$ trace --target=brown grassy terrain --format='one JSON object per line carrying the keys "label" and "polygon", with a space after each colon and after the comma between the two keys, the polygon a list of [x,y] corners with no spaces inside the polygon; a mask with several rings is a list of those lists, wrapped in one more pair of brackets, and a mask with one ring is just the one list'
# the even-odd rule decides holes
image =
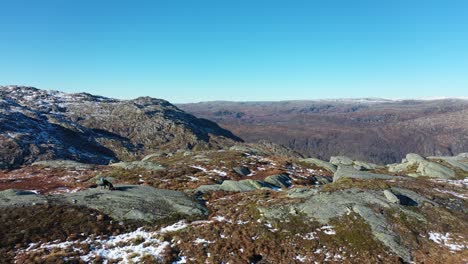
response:
{"label": "brown grassy terrain", "polygon": [[424,156],[459,154],[468,150],[468,142],[466,136],[468,132],[468,101],[461,100],[409,101],[392,101],[373,103],[365,103],[349,101],[294,101],[272,102],[211,102],[179,105],[182,109],[199,117],[206,118],[216,122],[248,142],[267,140],[286,146],[304,155],[327,160],[332,156],[343,155],[349,156],[357,160],[364,160],[384,164],[398,162],[408,153],[418,153]]}

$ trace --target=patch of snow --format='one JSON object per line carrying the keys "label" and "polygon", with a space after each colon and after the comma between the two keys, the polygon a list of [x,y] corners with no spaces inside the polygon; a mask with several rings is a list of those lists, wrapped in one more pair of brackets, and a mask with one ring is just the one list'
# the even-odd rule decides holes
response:
{"label": "patch of snow", "polygon": [[451,191],[438,189],[439,188],[434,188],[434,190],[435,190],[442,193],[450,194],[456,197],[463,199],[468,199],[468,195],[467,197],[466,195]]}
{"label": "patch of snow", "polygon": [[306,262],[306,257],[304,256],[298,255],[295,257],[295,261],[296,260],[300,262]]}
{"label": "patch of snow", "polygon": [[205,172],[209,171],[207,169],[200,166],[190,166],[190,167],[200,170],[204,172]]}
{"label": "patch of snow", "polygon": [[468,178],[464,178],[466,179],[457,180],[443,179],[433,179],[432,181],[439,183],[444,183],[454,185],[460,187],[468,188]]}
{"label": "patch of snow", "polygon": [[213,241],[209,241],[205,239],[201,238],[197,238],[194,242],[194,244],[210,244],[215,242]]}
{"label": "patch of snow", "polygon": [[227,219],[223,216],[216,216],[212,218],[214,220],[220,222],[225,222],[232,223],[232,221]]}
{"label": "patch of snow", "polygon": [[189,181],[198,181],[199,179],[193,176],[185,176],[191,180]]}
{"label": "patch of snow", "polygon": [[315,238],[316,232],[311,232],[303,235],[298,235],[300,236],[305,240],[314,240],[316,237]]}
{"label": "patch of snow", "polygon": [[327,225],[320,228],[320,230],[322,230],[325,234],[330,235],[334,235],[337,233],[335,232],[337,231],[333,230],[333,226]]}
{"label": "patch of snow", "polygon": [[448,248],[453,251],[458,251],[463,250],[467,248],[467,245],[459,244],[451,242],[450,241],[452,240],[449,233],[444,234],[435,232],[429,232],[429,239],[433,241],[438,244],[446,246]]}
{"label": "patch of snow", "polygon": [[187,227],[188,225],[185,221],[181,221],[174,224],[160,229],[159,233],[166,233],[178,231]]}
{"label": "patch of snow", "polygon": [[187,263],[187,258],[184,256],[179,256],[179,259],[176,261],[171,264],[183,264]]}
{"label": "patch of snow", "polygon": [[222,177],[226,177],[227,175],[227,173],[223,171],[214,169],[214,170],[211,171],[215,173],[216,173],[220,176]]}

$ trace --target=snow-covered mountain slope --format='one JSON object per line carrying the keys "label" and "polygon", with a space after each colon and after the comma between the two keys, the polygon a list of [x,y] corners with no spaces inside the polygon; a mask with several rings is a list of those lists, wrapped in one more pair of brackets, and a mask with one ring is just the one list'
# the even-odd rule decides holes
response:
{"label": "snow-covered mountain slope", "polygon": [[0,86],[0,143],[3,147],[0,151],[0,167],[8,167],[45,159],[68,159],[97,164],[107,163],[112,160],[129,159],[157,149],[202,149],[217,148],[241,140],[229,132],[221,128],[213,122],[195,117],[180,110],[169,102],[155,98],[143,97],[132,100],[119,100],[91,95],[86,93],[70,94],[54,91],[40,90],[32,87],[10,86]]}

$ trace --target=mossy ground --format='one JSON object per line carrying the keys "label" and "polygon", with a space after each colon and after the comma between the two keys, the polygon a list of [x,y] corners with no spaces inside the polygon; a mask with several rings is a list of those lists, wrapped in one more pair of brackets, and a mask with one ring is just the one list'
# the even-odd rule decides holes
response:
{"label": "mossy ground", "polygon": [[[125,231],[127,227],[118,223],[107,216],[94,210],[87,208],[68,205],[54,204],[49,205],[39,205],[23,207],[9,208],[0,208],[0,257],[4,262],[0,263],[10,263],[15,256],[15,249],[28,247],[30,243],[41,243],[58,240],[60,241],[73,240],[90,236],[107,235],[118,234]],[[34,263],[33,259],[25,260],[26,263]],[[60,257],[54,253],[56,257]]]}

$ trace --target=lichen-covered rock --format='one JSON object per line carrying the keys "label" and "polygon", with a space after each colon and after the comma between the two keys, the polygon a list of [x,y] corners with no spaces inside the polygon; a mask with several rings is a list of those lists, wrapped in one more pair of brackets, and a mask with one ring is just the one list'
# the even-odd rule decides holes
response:
{"label": "lichen-covered rock", "polygon": [[165,169],[164,167],[159,164],[153,162],[147,161],[135,161],[131,162],[124,162],[114,163],[109,166],[116,167],[118,167],[127,170],[139,169],[143,169],[153,171],[161,170]]}
{"label": "lichen-covered rock", "polygon": [[269,188],[273,187],[271,185],[261,181],[251,180],[252,179],[248,179],[246,180],[235,181],[233,180],[226,180],[221,183],[223,184],[215,185],[203,185],[198,188],[197,187],[197,191],[203,192],[214,191],[218,191],[223,190],[221,191],[240,192],[246,192],[260,189],[265,187]]}
{"label": "lichen-covered rock", "polygon": [[350,166],[346,166],[340,165],[334,175],[333,180],[335,182],[342,178],[346,178],[365,179],[393,179],[396,177],[392,176],[383,174],[372,173],[364,171],[359,171],[354,168],[354,167]]}
{"label": "lichen-covered rock", "polygon": [[251,172],[249,168],[247,167],[235,167],[234,166],[233,171],[242,176],[246,176],[250,174]]}
{"label": "lichen-covered rock", "polygon": [[446,162],[451,166],[455,168],[457,168],[466,172],[468,172],[468,162],[465,162],[464,159],[459,156],[450,157],[438,156],[431,156],[433,157],[428,157],[428,159],[433,160],[442,160]]}
{"label": "lichen-covered rock", "polygon": [[289,188],[291,185],[291,179],[288,175],[282,174],[278,175],[275,175],[269,176],[263,181],[265,182],[280,188]]}
{"label": "lichen-covered rock", "polygon": [[452,170],[446,167],[439,164],[427,161],[421,161],[417,169],[417,173],[423,176],[439,178],[444,178],[446,179],[455,177],[455,172]]}
{"label": "lichen-covered rock", "polygon": [[386,197],[388,201],[392,203],[399,204],[400,202],[399,198],[394,194],[390,191],[388,190],[384,190],[383,192],[385,197]]}
{"label": "lichen-covered rock", "polygon": [[37,204],[43,204],[47,203],[47,199],[44,196],[32,191],[20,190],[8,189],[10,190],[0,191],[0,207],[15,206],[29,206]]}
{"label": "lichen-covered rock", "polygon": [[406,161],[410,163],[414,162],[418,162],[425,161],[425,158],[421,156],[418,154],[412,153],[410,153],[406,155]]}
{"label": "lichen-covered rock", "polygon": [[52,203],[67,203],[92,208],[112,217],[117,220],[123,220],[153,223],[162,220],[177,217],[200,217],[207,213],[206,209],[188,196],[182,192],[169,190],[156,189],[149,186],[123,185],[117,185],[114,191],[93,188],[73,193],[60,194],[44,196],[28,191],[8,190],[0,192],[0,207],[23,206],[30,206],[36,204]]}
{"label": "lichen-covered rock", "polygon": [[[440,164],[427,160],[418,154],[410,153],[406,157],[401,164],[391,164],[386,166],[390,172],[406,174],[407,176],[416,177],[424,176],[428,177],[439,178],[444,178],[446,179],[455,177],[455,172],[451,169]],[[454,159],[447,159],[454,162],[453,164],[455,165],[459,162]],[[463,165],[460,166],[463,167]]]}
{"label": "lichen-covered rock", "polygon": [[344,156],[332,156],[330,159],[330,163],[331,163],[337,166],[340,165],[353,165],[353,161],[354,162],[351,158]]}
{"label": "lichen-covered rock", "polygon": [[366,169],[367,170],[372,170],[377,169],[385,167],[383,166],[372,163],[361,161],[354,161],[354,165],[357,166],[359,166]]}
{"label": "lichen-covered rock", "polygon": [[114,191],[104,190],[96,188],[68,194],[56,195],[59,199],[72,203],[92,208],[102,212],[110,216],[115,219],[122,220],[141,221],[150,223],[177,216],[186,216],[191,217],[202,216],[207,212],[206,209],[182,192],[169,190],[156,189],[149,186],[123,185],[117,185]]}
{"label": "lichen-covered rock", "polygon": [[299,161],[312,164],[325,169],[333,173],[335,173],[337,168],[337,166],[329,162],[314,158],[309,158],[305,159],[302,159]]}
{"label": "lichen-covered rock", "polygon": [[[389,201],[382,191],[354,189],[331,192],[332,193],[320,192],[313,189],[308,189],[288,190],[288,197],[304,200],[299,203],[284,203],[270,207],[260,207],[259,210],[266,218],[286,218],[293,212],[296,214],[302,214],[322,224],[329,224],[330,220],[355,212],[369,225],[375,238],[380,241],[392,251],[407,262],[411,261],[411,257],[410,250],[400,243],[401,238],[383,216],[371,209],[371,207],[378,207],[399,210],[406,213],[408,211],[404,205],[394,203]],[[424,219],[424,216],[414,212],[411,215],[417,219]]]}

